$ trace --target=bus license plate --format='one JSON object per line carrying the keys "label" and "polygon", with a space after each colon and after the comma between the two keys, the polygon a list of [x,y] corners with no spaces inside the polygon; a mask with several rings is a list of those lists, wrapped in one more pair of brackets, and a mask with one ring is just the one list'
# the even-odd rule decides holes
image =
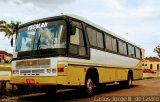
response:
{"label": "bus license plate", "polygon": [[33,79],[26,79],[26,83],[29,84],[35,84],[35,80]]}

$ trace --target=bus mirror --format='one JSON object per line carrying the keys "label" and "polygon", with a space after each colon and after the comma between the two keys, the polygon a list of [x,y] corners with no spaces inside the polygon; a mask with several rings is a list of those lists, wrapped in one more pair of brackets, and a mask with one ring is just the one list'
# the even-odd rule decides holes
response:
{"label": "bus mirror", "polygon": [[12,37],[10,42],[11,46],[12,48],[13,46],[13,37]]}
{"label": "bus mirror", "polygon": [[71,24],[70,29],[70,35],[75,35],[76,31],[76,26]]}

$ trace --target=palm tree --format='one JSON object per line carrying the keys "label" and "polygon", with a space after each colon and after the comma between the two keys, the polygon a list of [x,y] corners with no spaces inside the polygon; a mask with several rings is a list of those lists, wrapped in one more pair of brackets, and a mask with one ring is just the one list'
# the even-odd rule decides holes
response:
{"label": "palm tree", "polygon": [[17,21],[16,22],[12,21],[9,23],[5,22],[7,21],[1,20],[0,23],[0,31],[5,33],[5,37],[6,36],[9,38],[15,34],[16,34],[16,38],[17,37],[18,31],[18,27],[21,22]]}
{"label": "palm tree", "polygon": [[11,37],[12,37],[11,40],[11,46],[13,41],[13,35],[17,35],[16,36],[17,39],[18,31],[18,27],[21,22],[17,21],[16,22],[12,21],[9,23],[5,22],[7,21],[1,20],[0,23],[0,32],[4,32],[6,37],[10,38]]}
{"label": "palm tree", "polygon": [[154,50],[154,52],[156,52],[160,58],[160,43]]}

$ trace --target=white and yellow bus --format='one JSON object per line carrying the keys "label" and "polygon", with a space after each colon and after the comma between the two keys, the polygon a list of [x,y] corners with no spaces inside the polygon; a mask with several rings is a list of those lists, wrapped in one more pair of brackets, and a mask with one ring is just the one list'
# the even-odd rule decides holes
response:
{"label": "white and yellow bus", "polygon": [[143,56],[143,49],[140,47],[95,24],[81,17],[74,15],[61,15],[59,16],[51,17],[33,21],[28,23],[23,24],[19,26],[18,36],[16,44],[15,51],[13,55],[11,84],[16,85],[20,88],[24,88],[28,86],[40,86],[47,92],[55,92],[61,86],[66,86],[70,87],[83,86],[87,95],[91,95],[93,93],[94,87],[105,83],[116,82],[128,86],[132,86],[132,80],[141,79],[142,77],[142,70],[141,63]]}

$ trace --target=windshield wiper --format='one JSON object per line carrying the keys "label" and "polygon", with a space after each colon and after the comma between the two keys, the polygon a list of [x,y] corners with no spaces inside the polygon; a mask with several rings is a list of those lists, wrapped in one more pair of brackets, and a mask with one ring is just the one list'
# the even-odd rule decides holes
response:
{"label": "windshield wiper", "polygon": [[41,33],[38,39],[37,45],[37,49],[36,50],[38,54],[39,52],[40,56],[42,56],[41,52],[40,49],[41,51],[40,45],[41,39],[40,41],[41,37]]}

